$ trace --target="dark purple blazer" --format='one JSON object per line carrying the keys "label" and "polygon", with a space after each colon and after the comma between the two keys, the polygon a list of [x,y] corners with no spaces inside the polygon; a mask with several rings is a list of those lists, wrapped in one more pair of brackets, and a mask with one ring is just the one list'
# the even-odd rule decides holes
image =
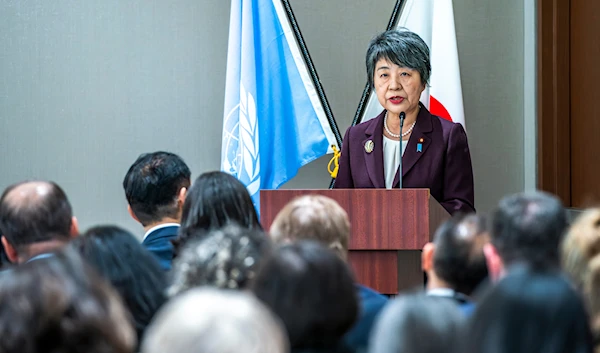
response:
{"label": "dark purple blazer", "polygon": [[[422,104],[416,122],[402,159],[403,165],[403,188],[429,188],[432,196],[451,214],[458,212],[474,212],[474,188],[472,166],[466,134],[461,124],[451,122],[432,115]],[[338,173],[334,188],[385,188],[383,149],[383,124],[384,112],[373,119],[349,128],[344,137]],[[369,154],[365,148],[365,143],[370,140],[375,144],[373,149]],[[393,188],[399,187],[399,177],[397,171]],[[422,138],[422,152],[417,152],[417,145]]]}

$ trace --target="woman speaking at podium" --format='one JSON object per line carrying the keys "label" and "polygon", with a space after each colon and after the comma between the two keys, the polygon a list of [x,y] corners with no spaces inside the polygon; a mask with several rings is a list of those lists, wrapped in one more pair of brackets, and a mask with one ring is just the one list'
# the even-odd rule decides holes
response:
{"label": "woman speaking at podium", "polygon": [[[429,49],[424,41],[415,33],[404,30],[389,30],[372,39],[366,54],[366,63],[368,80],[384,110],[375,118],[349,128],[344,137],[335,188],[399,188],[398,168],[402,157],[402,188],[428,188],[435,199],[451,214],[459,212],[474,212],[474,190],[471,160],[466,134],[461,124],[451,122],[431,114],[419,100],[429,80],[431,72]],[[401,116],[404,121],[401,129]],[[402,148],[400,153],[400,140]]]}

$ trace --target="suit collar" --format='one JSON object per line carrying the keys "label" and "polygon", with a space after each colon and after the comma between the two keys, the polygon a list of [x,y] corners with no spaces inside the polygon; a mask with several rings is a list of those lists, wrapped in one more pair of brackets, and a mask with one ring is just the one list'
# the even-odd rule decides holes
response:
{"label": "suit collar", "polygon": [[415,127],[413,130],[418,129],[422,132],[427,133],[433,131],[432,115],[424,105],[420,103],[420,108]]}
{"label": "suit collar", "polygon": [[[365,131],[365,137],[362,142],[363,150],[367,172],[372,183],[375,188],[385,188],[385,179],[383,167],[383,120],[386,111],[385,110],[377,116],[367,128]],[[373,145],[373,149],[371,152],[367,152],[366,145],[368,141],[372,141]]]}
{"label": "suit collar", "polygon": [[174,227],[179,228],[180,226],[180,224],[176,223],[163,223],[149,229],[145,234],[142,241],[146,240],[147,237],[153,233],[160,230],[165,229],[163,228]]}
{"label": "suit collar", "polygon": [[32,257],[26,261],[24,262],[27,263],[38,260],[50,258],[56,256],[52,253],[41,253],[43,254],[39,254]]}
{"label": "suit collar", "polygon": [[461,304],[471,303],[472,299],[468,296],[464,294],[449,288],[436,288],[425,291],[427,296],[452,298]]}
{"label": "suit collar", "polygon": [[[420,110],[414,127],[410,137],[405,151],[402,158],[403,166],[403,177],[405,176],[427,150],[431,143],[431,139],[430,135],[433,130],[433,123],[432,121],[433,117],[427,109],[420,103]],[[396,188],[399,184],[399,176],[397,172],[393,184]],[[417,147],[421,144],[420,148]]]}

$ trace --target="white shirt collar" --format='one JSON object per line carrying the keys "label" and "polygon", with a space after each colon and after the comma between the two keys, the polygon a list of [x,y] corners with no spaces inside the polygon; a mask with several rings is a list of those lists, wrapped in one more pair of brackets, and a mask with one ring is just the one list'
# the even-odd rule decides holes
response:
{"label": "white shirt collar", "polygon": [[146,232],[142,240],[142,241],[145,240],[148,235],[155,231],[163,228],[175,226],[180,227],[180,224],[176,223],[164,223],[153,227]]}
{"label": "white shirt collar", "polygon": [[455,291],[453,289],[447,288],[433,288],[435,289],[431,289],[426,292],[426,295],[430,296],[447,297],[452,297],[455,295]]}
{"label": "white shirt collar", "polygon": [[49,258],[54,256],[54,254],[52,253],[43,253],[32,257],[25,262],[26,263],[31,262],[37,260]]}

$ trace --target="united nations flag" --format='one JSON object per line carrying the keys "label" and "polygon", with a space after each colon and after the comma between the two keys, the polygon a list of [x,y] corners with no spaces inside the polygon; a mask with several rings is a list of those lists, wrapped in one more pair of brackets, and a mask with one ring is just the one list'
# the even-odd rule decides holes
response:
{"label": "united nations flag", "polygon": [[230,30],[229,36],[221,169],[235,176],[246,185],[258,210],[260,189],[276,189],[295,176],[301,167],[327,153],[332,153],[332,146],[339,147],[310,74],[283,6],[280,0],[233,0],[231,7]]}

